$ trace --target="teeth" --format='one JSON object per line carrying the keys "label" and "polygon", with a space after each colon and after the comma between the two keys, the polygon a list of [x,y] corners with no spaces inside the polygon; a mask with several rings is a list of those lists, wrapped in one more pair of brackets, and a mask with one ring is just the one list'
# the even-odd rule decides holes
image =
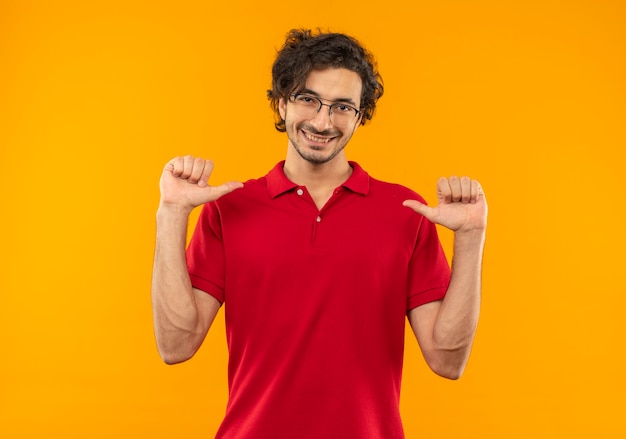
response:
{"label": "teeth", "polygon": [[327,143],[332,139],[328,138],[325,138],[317,137],[305,132],[305,137],[308,138],[308,139],[318,143]]}

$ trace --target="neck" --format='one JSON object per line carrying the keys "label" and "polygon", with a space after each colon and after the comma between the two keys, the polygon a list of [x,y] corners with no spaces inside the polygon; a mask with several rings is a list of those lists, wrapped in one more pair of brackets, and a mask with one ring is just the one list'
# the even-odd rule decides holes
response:
{"label": "neck", "polygon": [[344,153],[342,152],[328,162],[319,164],[309,162],[301,158],[297,153],[290,153],[292,149],[291,147],[285,160],[284,171],[288,179],[301,186],[306,186],[308,190],[314,192],[327,190],[331,191],[342,184],[349,178],[352,173],[352,169],[346,158]]}

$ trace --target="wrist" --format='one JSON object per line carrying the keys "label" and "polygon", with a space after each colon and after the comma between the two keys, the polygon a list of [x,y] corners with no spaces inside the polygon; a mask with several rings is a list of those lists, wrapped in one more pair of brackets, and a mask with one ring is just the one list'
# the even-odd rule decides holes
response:
{"label": "wrist", "polygon": [[187,220],[193,209],[193,207],[181,205],[179,204],[165,203],[161,201],[158,207],[156,217],[157,215],[157,221],[163,220],[182,219]]}
{"label": "wrist", "polygon": [[486,229],[484,228],[475,228],[477,229],[463,230],[459,230],[455,232],[454,237],[455,246],[473,246],[482,247],[485,241]]}

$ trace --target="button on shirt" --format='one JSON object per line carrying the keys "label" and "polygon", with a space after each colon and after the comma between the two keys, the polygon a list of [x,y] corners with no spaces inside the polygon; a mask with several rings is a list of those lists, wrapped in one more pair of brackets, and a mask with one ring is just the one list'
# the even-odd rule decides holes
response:
{"label": "button on shirt", "polygon": [[351,162],[353,172],[322,209],[318,209],[306,189],[286,179],[282,161],[264,177],[246,182],[244,187],[204,206],[187,252],[188,266],[192,284],[225,304],[226,333],[229,350],[229,400],[226,416],[216,437],[326,438],[403,438],[399,409],[399,394],[402,368],[406,310],[443,297],[449,281],[450,271],[434,225],[402,204],[405,199],[424,199],[407,188],[371,178],[358,164]]}

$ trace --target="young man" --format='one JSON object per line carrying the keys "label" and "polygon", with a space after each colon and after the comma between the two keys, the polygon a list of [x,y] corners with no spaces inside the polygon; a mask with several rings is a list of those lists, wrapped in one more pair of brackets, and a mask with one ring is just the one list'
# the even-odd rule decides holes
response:
{"label": "young man", "polygon": [[[229,403],[217,438],[359,438],[403,438],[399,406],[405,323],[407,316],[426,360],[435,373],[454,380],[460,376],[467,362],[479,315],[481,266],[487,211],[485,197],[478,181],[453,177],[438,181],[439,206],[427,207],[421,197],[409,189],[372,178],[357,164],[347,160],[344,149],[356,129],[370,119],[383,88],[372,58],[354,39],[340,34],[291,31],[273,66],[273,88],[268,93],[276,114],[276,129],[288,133],[287,157],[264,177],[243,183],[232,182],[213,187],[207,184],[213,167],[210,161],[188,156],[174,158],[165,167],[161,179],[161,200],[157,215],[157,238],[152,290],[156,337],[161,356],[167,364],[189,360],[200,346],[219,308],[224,304],[229,356]],[[437,236],[435,222],[455,231],[453,266],[450,270]],[[204,205],[190,245],[185,251],[188,214],[197,206]]]}

